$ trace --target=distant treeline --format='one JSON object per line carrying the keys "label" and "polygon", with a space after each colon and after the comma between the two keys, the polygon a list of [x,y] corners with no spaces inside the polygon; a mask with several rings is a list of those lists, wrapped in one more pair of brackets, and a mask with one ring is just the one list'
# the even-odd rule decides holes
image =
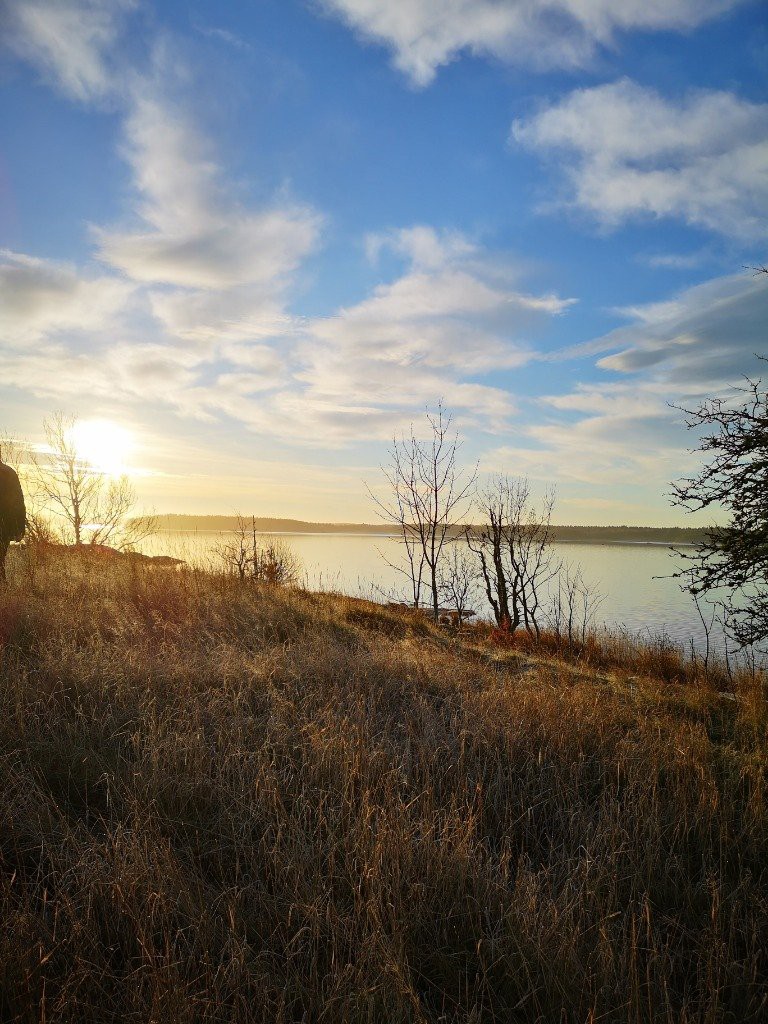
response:
{"label": "distant treeline", "polygon": [[[552,526],[553,540],[562,543],[666,544],[698,544],[706,537],[707,530],[703,528],[676,527],[606,526],[566,526]],[[382,524],[338,523],[325,523],[273,517],[255,517],[255,529],[261,533],[352,534],[389,535],[392,531]],[[157,517],[159,529],[164,532],[226,532],[236,530],[238,525],[237,516],[168,514]]]}
{"label": "distant treeline", "polygon": [[676,527],[647,527],[623,525],[619,526],[552,526],[553,539],[558,542],[597,543],[697,544],[704,540],[708,532],[706,528]]}
{"label": "distant treeline", "polygon": [[[388,535],[393,531],[382,524],[377,525],[348,523],[325,523],[273,517],[254,517],[256,532],[267,533],[306,533],[310,534],[325,533],[333,534],[344,533],[382,535]],[[238,516],[216,515],[196,515],[168,514],[157,516],[159,530],[165,532],[225,532],[238,530]],[[251,517],[244,517],[250,526]]]}

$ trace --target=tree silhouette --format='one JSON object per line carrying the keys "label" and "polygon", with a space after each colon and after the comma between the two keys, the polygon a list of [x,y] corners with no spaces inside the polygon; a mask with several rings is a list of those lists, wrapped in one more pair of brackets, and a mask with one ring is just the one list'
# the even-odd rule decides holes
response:
{"label": "tree silhouette", "polygon": [[32,456],[38,500],[51,517],[62,540],[79,547],[85,544],[110,546],[121,550],[133,548],[157,529],[154,516],[132,516],[137,500],[135,490],[126,476],[114,478],[96,468],[78,453],[72,438],[77,419],[58,412],[43,423],[47,451]]}
{"label": "tree silhouette", "polygon": [[676,575],[694,598],[706,593],[717,596],[725,612],[729,633],[741,647],[768,641],[768,391],[762,380],[745,379],[745,384],[736,389],[736,399],[711,398],[692,410],[684,409],[689,429],[704,427],[707,432],[701,439],[697,450],[708,454],[708,462],[698,474],[673,485],[673,503],[692,511],[720,506],[730,513],[727,525],[712,527],[706,539],[694,555],[682,555],[686,564]]}

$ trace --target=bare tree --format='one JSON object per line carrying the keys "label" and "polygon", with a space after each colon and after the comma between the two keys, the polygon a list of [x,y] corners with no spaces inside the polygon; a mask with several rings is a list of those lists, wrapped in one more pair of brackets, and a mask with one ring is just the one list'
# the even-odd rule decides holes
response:
{"label": "bare tree", "polygon": [[23,465],[29,458],[30,447],[28,443],[24,442],[14,435],[3,432],[0,435],[0,460],[11,466],[19,475]]}
{"label": "bare tree", "polygon": [[369,493],[376,503],[383,518],[396,526],[402,543],[406,563],[405,567],[391,561],[379,550],[387,564],[408,579],[411,601],[414,608],[420,608],[426,562],[421,532],[413,522],[410,496],[417,488],[417,478],[415,462],[394,439],[391,451],[391,467],[383,470],[392,488],[391,503],[382,503],[369,489]]}
{"label": "bare tree", "polygon": [[414,608],[421,605],[422,589],[426,586],[434,619],[438,622],[440,603],[440,567],[447,541],[456,534],[458,526],[470,507],[476,472],[465,473],[456,465],[460,442],[458,436],[451,428],[452,418],[438,402],[437,413],[427,413],[427,439],[418,438],[412,424],[409,433],[393,440],[390,465],[382,468],[391,490],[391,498],[382,501],[368,489],[382,518],[396,527],[403,542],[408,567],[394,566],[408,577],[411,584]]}
{"label": "bare tree", "polygon": [[546,494],[538,509],[532,502],[528,480],[500,475],[491,480],[488,486],[476,499],[482,519],[481,525],[467,530],[467,542],[478,558],[484,588],[498,627],[511,634],[522,625],[530,633],[538,636],[540,632],[541,605],[547,584],[558,574],[559,564],[551,550],[551,518],[554,505],[554,494]]}
{"label": "bare tree", "polygon": [[549,623],[558,640],[565,641],[571,646],[579,642],[583,648],[590,629],[593,625],[595,616],[603,598],[596,589],[585,581],[581,569],[573,569],[567,565],[561,565],[556,584],[553,588],[549,603],[548,614]]}
{"label": "bare tree", "polygon": [[237,576],[243,582],[251,581],[277,586],[289,586],[297,583],[301,570],[301,564],[290,547],[278,539],[261,535],[257,531],[255,518],[248,519],[238,514],[236,528],[230,538],[218,545],[216,551],[227,572]]}
{"label": "bare tree", "polygon": [[460,627],[466,618],[475,614],[469,609],[478,576],[477,564],[463,537],[449,543],[440,567],[439,582],[441,594],[450,606],[449,611],[455,618],[456,624]]}
{"label": "bare tree", "polygon": [[251,535],[246,520],[239,514],[237,520],[237,526],[231,537],[215,546],[214,551],[219,560],[224,564],[225,570],[228,574],[234,575],[244,582],[250,575],[251,554],[252,548]]}
{"label": "bare tree", "polygon": [[89,545],[107,545],[121,550],[132,549],[156,531],[156,521],[153,515],[133,516],[137,498],[135,490],[127,476],[113,477],[99,470],[79,455],[71,436],[78,419],[59,412],[43,423],[47,449],[42,453],[32,453],[33,476],[40,503],[53,520],[57,531],[63,541],[78,546]]}
{"label": "bare tree", "polygon": [[[483,520],[482,525],[466,529],[466,537],[469,548],[479,559],[480,571],[487,599],[492,608],[497,626],[506,632],[513,632],[519,624],[519,614],[515,615],[514,625],[510,605],[510,594],[504,558],[507,523],[509,518],[507,510],[506,488],[500,477],[486,489],[475,500]],[[519,606],[515,601],[515,612]]]}

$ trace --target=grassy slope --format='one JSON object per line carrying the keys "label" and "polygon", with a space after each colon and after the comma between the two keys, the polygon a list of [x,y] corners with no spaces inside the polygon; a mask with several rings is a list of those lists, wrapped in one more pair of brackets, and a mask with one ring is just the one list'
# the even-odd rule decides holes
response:
{"label": "grassy slope", "polygon": [[141,567],[85,565],[59,558],[46,565],[17,563],[11,588],[0,596],[0,1019],[24,1021],[630,1022],[764,1021],[768,938],[765,700],[752,690],[728,701],[705,688],[580,669],[577,664],[492,647],[479,636],[458,640],[408,616],[350,599],[242,589],[229,580]]}

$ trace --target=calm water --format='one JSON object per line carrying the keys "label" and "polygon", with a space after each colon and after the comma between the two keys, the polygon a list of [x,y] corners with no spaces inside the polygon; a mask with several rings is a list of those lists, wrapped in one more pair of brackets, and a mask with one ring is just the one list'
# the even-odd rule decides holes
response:
{"label": "calm water", "polygon": [[[557,546],[557,553],[574,568],[581,568],[584,580],[604,597],[595,617],[595,625],[622,626],[633,632],[655,635],[666,633],[678,643],[688,647],[692,638],[698,647],[705,637],[693,601],[682,592],[674,580],[661,578],[673,572],[676,564],[675,555],[663,546],[640,545],[562,544]],[[355,596],[384,600],[406,592],[403,578],[384,561],[399,562],[401,548],[397,538],[345,535],[281,534],[280,539],[291,547],[302,563],[305,583],[309,589],[338,591]],[[216,546],[226,539],[227,534],[200,533],[164,533],[155,537],[147,548],[148,552],[172,554],[193,563],[203,563],[214,558]],[[479,614],[487,615],[487,604],[479,598],[474,607]]]}

